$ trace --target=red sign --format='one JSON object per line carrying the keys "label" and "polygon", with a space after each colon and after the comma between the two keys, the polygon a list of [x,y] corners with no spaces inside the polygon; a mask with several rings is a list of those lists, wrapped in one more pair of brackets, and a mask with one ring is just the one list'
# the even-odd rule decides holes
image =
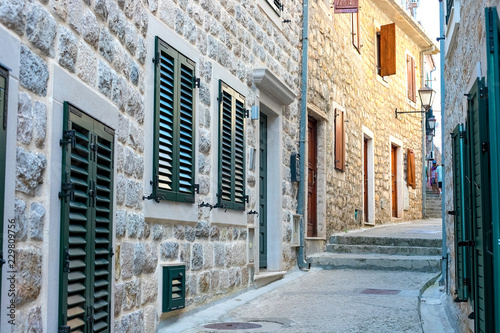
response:
{"label": "red sign", "polygon": [[334,12],[335,14],[348,13],[357,13],[358,11],[358,0],[335,0],[334,3]]}

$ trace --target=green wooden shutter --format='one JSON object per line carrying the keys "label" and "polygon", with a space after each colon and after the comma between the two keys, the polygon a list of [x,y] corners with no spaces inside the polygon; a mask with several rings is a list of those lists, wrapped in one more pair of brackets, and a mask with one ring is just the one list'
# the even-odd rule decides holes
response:
{"label": "green wooden shutter", "polygon": [[472,203],[472,220],[474,236],[474,286],[475,292],[474,307],[476,332],[494,332],[493,303],[493,274],[492,236],[491,212],[490,199],[489,157],[488,148],[488,113],[484,78],[481,80],[477,79],[468,95],[469,128],[470,168]]}
{"label": "green wooden shutter", "polygon": [[468,269],[467,265],[470,259],[468,255],[470,243],[466,242],[470,240],[470,235],[466,235],[465,218],[465,194],[464,183],[465,179],[464,170],[464,132],[462,124],[457,124],[452,135],[453,171],[454,197],[454,209],[455,213],[454,217],[455,235],[455,257],[456,279],[457,297],[454,301],[465,301],[468,296],[468,285],[470,280],[468,276]]}
{"label": "green wooden shutter", "polygon": [[195,96],[194,92],[195,74],[195,64],[187,58],[156,37],[156,52],[157,58],[155,76],[155,127],[154,150],[154,168],[153,173],[155,177],[153,191],[155,197],[168,200],[194,202],[194,170],[195,164],[194,159],[195,125],[194,114]]}
{"label": "green wooden shutter", "polygon": [[[0,66],[0,263],[0,281],[3,281],[1,273],[4,259],[3,252],[3,240],[4,236],[3,232],[4,220],[4,203],[5,181],[6,149],[7,112],[8,80],[9,75],[8,71]],[[0,284],[0,300],[1,298],[1,282]]]}
{"label": "green wooden shutter", "polygon": [[111,320],[110,306],[111,286],[112,224],[113,140],[114,134],[112,130],[94,120],[79,110],[65,102],[64,107],[64,137],[62,141],[63,152],[62,189],[60,195],[62,201],[61,210],[61,247],[59,315],[59,326],[68,328],[70,332],[109,332]]}
{"label": "green wooden shutter", "polygon": [[218,203],[229,209],[245,210],[245,141],[245,98],[220,80],[220,90],[219,99],[220,103],[219,152],[219,184]]}
{"label": "green wooden shutter", "polygon": [[[500,225],[498,222],[500,215],[500,133],[498,129],[500,128],[500,118],[497,112],[492,112],[500,109],[500,87],[498,83],[500,82],[500,25],[497,10],[494,6],[490,8],[485,8],[487,44],[487,64],[488,108],[493,111],[489,114],[490,157],[491,197],[492,216],[496,223],[493,223],[492,232],[494,259],[493,269],[494,283],[493,294],[494,292],[494,318],[500,318],[500,285],[498,277],[500,277]],[[500,319],[495,321],[495,331],[500,333]]]}

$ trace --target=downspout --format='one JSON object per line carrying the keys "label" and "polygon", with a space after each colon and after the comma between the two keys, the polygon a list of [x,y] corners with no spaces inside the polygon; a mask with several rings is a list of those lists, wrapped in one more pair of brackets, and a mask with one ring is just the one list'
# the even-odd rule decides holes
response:
{"label": "downspout", "polygon": [[303,0],[303,22],[302,45],[302,70],[301,93],[300,129],[299,136],[300,171],[301,175],[298,192],[297,214],[301,216],[300,225],[300,243],[297,255],[297,261],[299,269],[309,268],[309,264],[305,260],[304,246],[305,240],[304,234],[305,232],[304,220],[305,192],[305,179],[306,175],[305,168],[305,148],[307,109],[307,86],[308,72],[307,68],[308,60],[308,0]]}
{"label": "downspout", "polygon": [[[443,159],[445,155],[444,148],[445,150],[445,90],[444,75],[445,53],[444,27],[444,2],[440,0],[440,68],[441,80],[440,84],[441,92],[441,128],[442,164],[444,164]],[[442,268],[442,274],[441,281],[445,286],[445,292],[448,293],[448,263],[447,242],[447,238],[445,220],[445,198],[446,178],[443,176],[442,193]]]}

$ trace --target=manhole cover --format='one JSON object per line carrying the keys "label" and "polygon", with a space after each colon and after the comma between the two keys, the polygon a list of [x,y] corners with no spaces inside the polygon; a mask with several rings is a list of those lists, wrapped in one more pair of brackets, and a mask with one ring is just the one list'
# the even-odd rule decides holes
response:
{"label": "manhole cover", "polygon": [[228,323],[222,323],[208,324],[203,326],[206,328],[212,329],[229,330],[248,329],[252,329],[261,328],[262,326],[258,324],[239,322],[230,322]]}
{"label": "manhole cover", "polygon": [[379,289],[378,289],[366,289],[360,292],[362,293],[360,294],[382,295],[395,295],[400,293],[400,290]]}

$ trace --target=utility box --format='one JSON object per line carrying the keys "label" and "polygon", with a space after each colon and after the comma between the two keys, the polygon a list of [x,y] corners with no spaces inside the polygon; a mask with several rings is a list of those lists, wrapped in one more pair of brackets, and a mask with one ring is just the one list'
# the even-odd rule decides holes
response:
{"label": "utility box", "polygon": [[162,312],[167,312],[183,308],[185,307],[185,277],[186,277],[184,265],[178,265],[174,266],[162,266],[163,280],[162,310]]}
{"label": "utility box", "polygon": [[292,182],[299,182],[300,180],[300,154],[293,152],[291,155],[290,161],[291,179]]}

